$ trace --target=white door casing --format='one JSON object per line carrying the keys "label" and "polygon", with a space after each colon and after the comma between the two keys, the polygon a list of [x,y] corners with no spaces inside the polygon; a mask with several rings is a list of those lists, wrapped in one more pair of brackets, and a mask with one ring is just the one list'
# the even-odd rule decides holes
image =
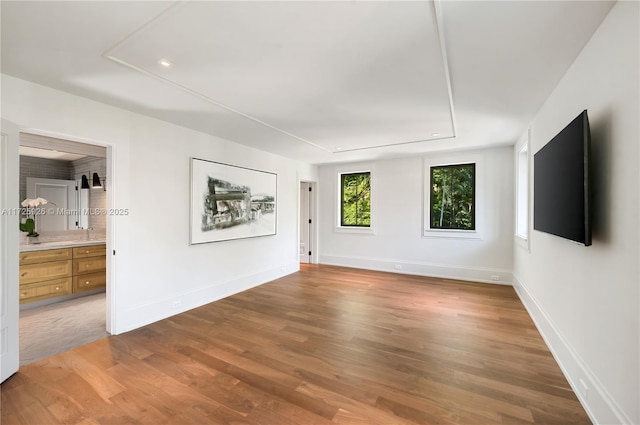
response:
{"label": "white door casing", "polygon": [[311,184],[306,182],[300,182],[300,231],[299,254],[299,259],[300,263],[311,263],[311,223],[309,222],[311,217],[310,202],[310,192]]}
{"label": "white door casing", "polygon": [[3,382],[17,371],[19,367],[19,296],[18,276],[19,206],[18,191],[19,179],[18,126],[2,119],[2,129],[0,137],[0,209],[2,213],[0,217],[0,321],[0,382]]}

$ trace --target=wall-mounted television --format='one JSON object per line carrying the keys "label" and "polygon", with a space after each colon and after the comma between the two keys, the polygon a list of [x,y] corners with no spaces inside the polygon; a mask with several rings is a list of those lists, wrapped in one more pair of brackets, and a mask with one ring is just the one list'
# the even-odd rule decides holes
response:
{"label": "wall-mounted television", "polygon": [[584,110],[561,131],[534,155],[534,229],[574,241],[587,246],[591,245],[592,241],[591,214],[590,215],[591,197],[590,164],[590,131],[587,110]]}

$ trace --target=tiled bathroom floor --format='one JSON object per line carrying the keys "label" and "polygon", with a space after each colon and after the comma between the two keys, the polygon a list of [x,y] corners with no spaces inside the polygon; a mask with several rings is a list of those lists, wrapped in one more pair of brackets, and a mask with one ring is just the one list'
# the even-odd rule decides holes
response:
{"label": "tiled bathroom floor", "polygon": [[106,300],[105,293],[101,293],[84,297],[49,305],[21,311],[19,323],[20,366],[63,352],[75,347],[91,342],[109,335],[106,331]]}

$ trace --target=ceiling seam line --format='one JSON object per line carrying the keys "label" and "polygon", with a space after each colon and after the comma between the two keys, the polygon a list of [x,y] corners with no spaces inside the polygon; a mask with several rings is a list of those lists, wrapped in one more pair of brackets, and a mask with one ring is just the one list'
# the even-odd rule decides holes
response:
{"label": "ceiling seam line", "polygon": [[385,144],[381,145],[365,147],[349,149],[344,149],[339,151],[333,153],[340,153],[358,151],[397,146],[406,145],[417,143],[428,142],[439,140],[455,139],[455,135],[453,136],[436,137],[434,138],[424,139],[394,143]]}
{"label": "ceiling seam line", "polygon": [[131,33],[127,36],[105,51],[101,56],[105,58],[124,66],[137,71],[171,85],[190,94],[229,111],[288,136],[296,139],[328,153],[333,153],[332,151],[303,138],[295,135],[263,121],[219,102],[179,84],[169,80],[119,59],[112,55],[113,51],[120,47],[167,14],[172,10],[177,8],[185,4],[186,0],[179,0],[174,3]]}
{"label": "ceiling seam line", "polygon": [[431,2],[434,12],[434,19],[437,30],[444,70],[449,99],[449,107],[451,119],[453,138],[457,137],[455,114],[453,100],[452,87],[448,59],[446,52],[446,47],[442,17],[441,18],[442,12],[440,5],[440,0],[433,0]]}
{"label": "ceiling seam line", "polygon": [[332,151],[296,135],[265,122],[259,119],[228,106],[182,85],[167,79],[117,58],[113,56],[103,56],[107,59],[126,67],[144,74],[170,85],[191,95],[199,98],[209,103],[213,104],[264,126],[312,146],[316,148],[329,153],[333,153]]}
{"label": "ceiling seam line", "polygon": [[138,28],[133,31],[128,35],[116,43],[102,54],[102,56],[107,58],[111,56],[111,52],[115,50],[136,36],[141,32],[153,24],[158,20],[165,15],[171,10],[183,5],[185,2],[185,0],[178,0],[161,12],[146,22]]}

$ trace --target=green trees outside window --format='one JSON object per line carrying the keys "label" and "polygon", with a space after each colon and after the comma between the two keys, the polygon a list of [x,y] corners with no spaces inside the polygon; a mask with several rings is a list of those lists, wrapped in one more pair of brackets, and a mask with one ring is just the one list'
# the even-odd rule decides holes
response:
{"label": "green trees outside window", "polygon": [[430,167],[430,228],[437,229],[475,230],[475,163]]}
{"label": "green trees outside window", "polygon": [[371,227],[371,177],[370,172],[341,174],[341,226]]}

